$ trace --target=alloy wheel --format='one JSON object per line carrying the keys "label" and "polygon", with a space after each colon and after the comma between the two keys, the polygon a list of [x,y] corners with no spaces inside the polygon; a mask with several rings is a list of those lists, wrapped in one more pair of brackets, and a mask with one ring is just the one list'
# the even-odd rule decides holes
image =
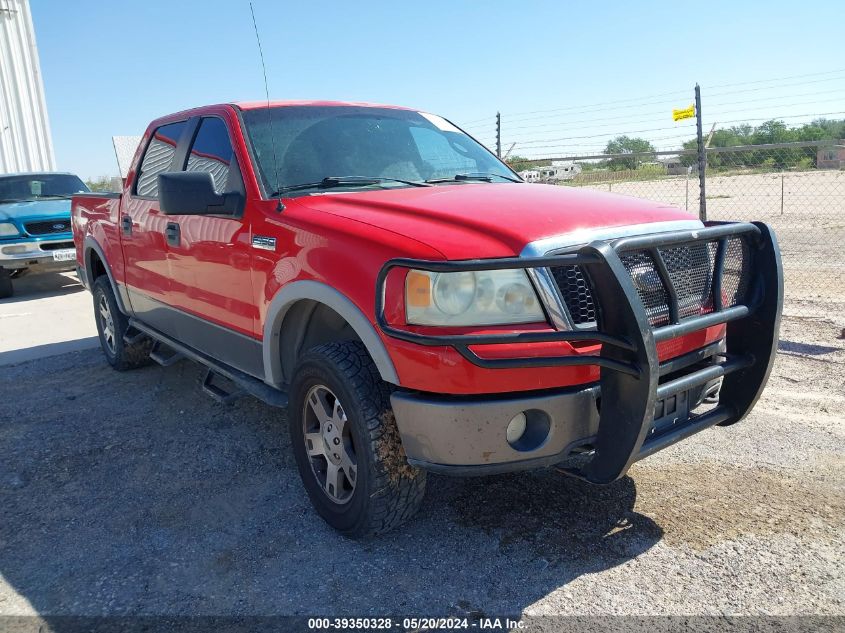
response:
{"label": "alloy wheel", "polygon": [[344,504],[352,498],[357,480],[357,460],[350,427],[346,414],[340,401],[330,389],[323,385],[315,385],[309,391],[305,399],[302,415],[305,446],[312,471],[324,493],[335,503]]}

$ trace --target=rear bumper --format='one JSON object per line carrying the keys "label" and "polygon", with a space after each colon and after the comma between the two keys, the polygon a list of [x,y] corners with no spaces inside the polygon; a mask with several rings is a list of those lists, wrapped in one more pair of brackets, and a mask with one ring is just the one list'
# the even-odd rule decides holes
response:
{"label": "rear bumper", "polygon": [[[533,259],[516,258],[454,262],[395,260],[387,263],[378,277],[375,312],[379,327],[389,337],[428,347],[449,346],[474,365],[489,369],[600,366],[598,390],[513,398],[497,398],[482,405],[470,399],[429,400],[399,393],[392,398],[407,457],[413,463],[436,470],[515,470],[514,463],[528,468],[561,462],[580,443],[590,443],[590,451],[581,465],[565,469],[569,474],[594,483],[609,483],[623,476],[634,462],[715,424],[728,425],[740,421],[753,407],[767,382],[776,350],[783,299],[783,273],[776,239],[766,224],[718,224],[702,229],[594,242],[576,252]],[[384,315],[385,278],[392,268],[413,268],[441,272],[511,268],[535,268],[573,264],[587,268],[598,311],[598,331],[575,330],[486,335],[432,335],[413,332],[387,322]],[[712,305],[707,313],[682,316],[676,290],[660,251],[702,241],[713,251]],[[549,433],[545,444],[534,445],[535,454],[520,460],[522,450],[502,448],[502,428],[489,429],[490,416],[506,428],[508,414],[531,410],[535,405],[547,413]],[[668,323],[654,327],[622,257],[633,252],[646,252],[653,261],[668,304]],[[600,354],[487,359],[475,354],[474,347],[504,343],[536,343],[558,341],[600,341]],[[691,352],[683,359],[659,360],[656,345],[719,324],[727,324],[724,349]],[[727,274],[725,260],[730,239],[743,239],[749,248],[747,289],[738,300],[722,290]],[[699,395],[722,383],[718,403],[706,411],[693,411]],[[598,411],[597,425],[589,400]]]}

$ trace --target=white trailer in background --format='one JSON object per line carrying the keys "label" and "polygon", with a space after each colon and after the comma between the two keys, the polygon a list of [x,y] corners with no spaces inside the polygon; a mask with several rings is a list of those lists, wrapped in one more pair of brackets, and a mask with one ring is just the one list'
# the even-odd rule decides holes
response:
{"label": "white trailer in background", "polygon": [[56,167],[35,35],[28,0],[0,0],[0,173],[35,171],[55,171]]}
{"label": "white trailer in background", "polygon": [[526,182],[540,182],[553,183],[571,180],[581,173],[582,167],[572,161],[552,161],[551,165],[535,167],[518,173]]}

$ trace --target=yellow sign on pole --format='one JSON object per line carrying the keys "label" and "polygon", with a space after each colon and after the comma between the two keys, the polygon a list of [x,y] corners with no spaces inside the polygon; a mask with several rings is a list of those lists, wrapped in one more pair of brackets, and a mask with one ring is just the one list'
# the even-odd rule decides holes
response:
{"label": "yellow sign on pole", "polygon": [[689,118],[695,117],[695,107],[692,103],[688,108],[682,109],[673,109],[672,113],[674,121],[677,121]]}

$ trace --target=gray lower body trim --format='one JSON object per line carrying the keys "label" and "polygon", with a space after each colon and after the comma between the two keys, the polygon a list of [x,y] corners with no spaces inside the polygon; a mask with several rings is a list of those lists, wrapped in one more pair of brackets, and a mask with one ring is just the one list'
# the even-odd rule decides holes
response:
{"label": "gray lower body trim", "polygon": [[221,362],[259,379],[264,381],[264,370],[262,342],[165,304],[129,287],[128,294],[136,318],[166,335]]}
{"label": "gray lower body trim", "polygon": [[309,300],[326,305],[337,313],[347,322],[364,344],[379,371],[382,380],[399,385],[399,379],[392,361],[373,324],[353,302],[339,291],[323,283],[310,280],[299,280],[286,285],[276,294],[267,309],[264,327],[264,365],[268,384],[279,387],[285,383],[280,346],[280,333],[284,319],[291,307],[301,300]]}
{"label": "gray lower body trim", "polygon": [[[538,468],[561,462],[578,446],[588,443],[598,431],[597,384],[592,386],[499,396],[446,397],[397,391],[391,395],[391,401],[404,449],[410,463],[431,470],[461,475],[484,474]],[[512,418],[522,412],[530,412],[527,418],[540,417],[544,425],[543,435],[527,446],[512,445],[507,438],[507,427]]]}

